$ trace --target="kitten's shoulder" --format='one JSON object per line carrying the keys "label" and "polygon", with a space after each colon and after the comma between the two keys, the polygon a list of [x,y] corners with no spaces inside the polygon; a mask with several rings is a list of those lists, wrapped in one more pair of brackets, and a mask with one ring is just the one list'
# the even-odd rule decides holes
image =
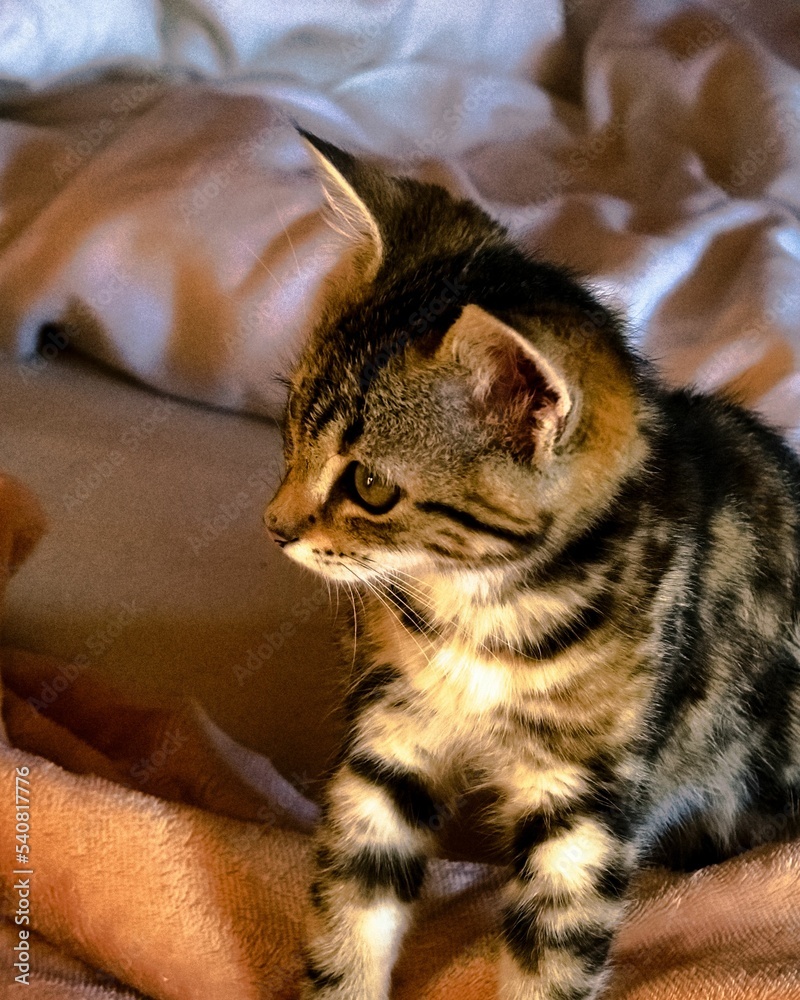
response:
{"label": "kitten's shoulder", "polygon": [[693,389],[662,390],[659,401],[661,419],[657,461],[666,476],[687,493],[697,488],[706,502],[720,503],[734,499],[745,500],[777,491],[784,501],[791,503],[800,511],[800,458],[777,429],[773,428],[760,416],[736,402],[717,394],[703,393]]}

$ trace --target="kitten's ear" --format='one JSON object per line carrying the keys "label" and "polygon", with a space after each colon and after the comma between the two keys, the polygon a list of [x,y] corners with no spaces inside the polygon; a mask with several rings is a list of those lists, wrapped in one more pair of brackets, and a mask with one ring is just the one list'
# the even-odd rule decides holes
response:
{"label": "kitten's ear", "polygon": [[384,180],[376,169],[361,163],[348,153],[302,129],[298,129],[306,147],[313,158],[324,189],[329,208],[329,221],[333,227],[352,241],[355,250],[358,270],[363,281],[368,282],[373,278],[383,258],[384,246],[379,225],[368,204]]}
{"label": "kitten's ear", "polygon": [[517,459],[531,461],[535,453],[549,452],[563,435],[573,404],[573,398],[564,379],[544,356],[514,329],[476,305],[468,304],[445,336],[438,352],[440,357],[456,361],[466,369],[474,399],[495,439]]}

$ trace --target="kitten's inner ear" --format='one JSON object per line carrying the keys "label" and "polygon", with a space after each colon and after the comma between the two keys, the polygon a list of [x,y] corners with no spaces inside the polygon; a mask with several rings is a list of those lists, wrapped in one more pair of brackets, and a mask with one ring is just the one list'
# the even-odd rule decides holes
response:
{"label": "kitten's inner ear", "polygon": [[466,369],[474,400],[493,438],[518,460],[531,461],[536,454],[548,453],[563,435],[573,406],[573,397],[564,378],[542,354],[514,329],[476,305],[469,303],[444,337],[438,353],[443,360],[455,360]]}
{"label": "kitten's inner ear", "polygon": [[359,164],[347,153],[306,134],[301,134],[301,139],[312,157],[324,189],[329,211],[327,218],[331,226],[347,238],[353,246],[358,274],[364,282],[372,281],[384,255],[383,241],[377,221],[344,172],[354,175],[359,172]]}

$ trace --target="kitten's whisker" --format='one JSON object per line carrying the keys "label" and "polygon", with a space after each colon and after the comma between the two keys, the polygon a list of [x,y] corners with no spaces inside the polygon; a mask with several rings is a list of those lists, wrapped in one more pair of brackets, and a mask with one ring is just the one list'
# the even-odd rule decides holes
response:
{"label": "kitten's whisker", "polygon": [[[415,609],[401,598],[398,594],[390,592],[383,592],[386,599],[392,602],[394,606],[411,614],[415,614]],[[417,595],[424,606],[424,611],[433,611],[434,609],[432,605],[420,590]],[[378,579],[378,583],[383,582],[384,577],[391,579],[392,570],[384,570]],[[431,631],[435,633],[439,638],[445,638],[444,634],[433,625],[432,623],[428,622]],[[363,560],[364,556],[355,558]]]}
{"label": "kitten's whisker", "polygon": [[278,207],[272,190],[270,188],[269,192],[277,218],[278,218],[288,242],[297,268],[298,277],[302,279],[302,274],[299,263],[292,240]]}
{"label": "kitten's whisker", "polygon": [[[397,610],[397,606],[389,602],[370,581],[358,576],[358,574],[350,567],[345,565],[345,567],[350,572],[373,594],[398,622]],[[431,659],[415,635],[409,632],[409,634],[419,649],[427,664],[431,664]]]}
{"label": "kitten's whisker", "polygon": [[[421,589],[420,581],[413,577],[405,571],[394,568],[385,570],[385,575],[390,580],[401,576],[403,589],[419,600],[423,611],[435,613],[435,608],[431,601],[430,596]],[[415,609],[395,593],[389,593],[385,595],[395,603],[400,602],[406,611],[414,613]],[[446,623],[474,643],[473,637],[461,626],[453,618]],[[431,622],[427,622],[431,630],[440,638],[445,638],[444,633]]]}
{"label": "kitten's whisker", "polygon": [[[481,649],[497,661],[501,662],[497,654],[482,642],[474,640],[469,631],[452,618],[448,623],[456,631],[468,638],[476,647]],[[400,576],[405,579],[404,588],[422,601],[426,598],[419,589],[414,587],[419,581],[406,571],[396,568],[386,571]],[[529,658],[523,650],[519,648],[505,636],[501,635],[492,636],[503,644],[511,652],[523,658]],[[595,605],[591,603],[583,607],[576,615],[572,622],[573,628],[579,628],[584,620],[584,616],[595,609]],[[614,625],[616,632],[627,639],[634,640],[637,635],[632,631],[625,630],[619,622],[615,620]],[[529,639],[541,655],[542,645],[538,639]],[[628,609],[634,613],[638,608],[631,604]],[[426,604],[426,610],[433,610],[430,604]]]}
{"label": "kitten's whisker", "polygon": [[[492,660],[501,665],[506,665],[502,658],[482,641],[478,640],[469,630],[454,619],[450,619],[447,624],[459,635],[465,639],[467,645],[483,652]],[[406,580],[403,584],[404,590],[411,591],[412,596],[417,596],[424,605],[424,611],[436,612],[433,606],[421,591],[408,585],[407,581],[413,580],[418,583],[411,575],[405,574]],[[391,593],[387,597],[395,602],[400,601],[408,612],[414,613],[415,609],[399,598],[397,594]],[[444,633],[429,621],[427,623],[431,631],[440,639],[447,639]],[[513,652],[524,657],[524,653],[516,648],[503,637],[497,637]],[[402,571],[389,570],[389,573]]]}
{"label": "kitten's whisker", "polygon": [[241,239],[237,238],[237,240],[254,258],[260,265],[270,276],[281,289],[282,285],[280,280],[274,273],[264,262],[259,254],[258,254]]}
{"label": "kitten's whisker", "polygon": [[[454,619],[450,619],[448,623],[456,632],[466,639],[469,644],[487,654],[491,659],[500,664],[504,662],[499,655],[482,641],[476,639],[472,633],[464,626]],[[394,568],[386,572],[400,574],[404,577],[403,587],[424,602],[426,611],[435,611],[429,600],[418,587],[412,586],[421,582],[405,571]],[[511,651],[524,658],[524,652],[516,647],[506,638],[502,636],[493,636],[499,640]],[[432,630],[441,638],[445,637],[432,625]]]}
{"label": "kitten's whisker", "polygon": [[354,632],[353,639],[353,652],[349,676],[351,682],[355,672],[355,668],[357,653],[358,629],[358,615],[356,607],[355,600],[353,593],[353,585],[348,582],[342,583],[346,588],[352,605],[353,613]]}

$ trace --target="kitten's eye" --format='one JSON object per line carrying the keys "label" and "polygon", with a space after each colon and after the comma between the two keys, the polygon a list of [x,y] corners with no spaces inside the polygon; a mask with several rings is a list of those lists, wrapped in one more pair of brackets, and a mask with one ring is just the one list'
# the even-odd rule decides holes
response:
{"label": "kitten's eye", "polygon": [[398,486],[390,482],[360,463],[354,463],[352,470],[352,485],[356,500],[373,513],[385,513],[395,505],[400,497],[401,491]]}

